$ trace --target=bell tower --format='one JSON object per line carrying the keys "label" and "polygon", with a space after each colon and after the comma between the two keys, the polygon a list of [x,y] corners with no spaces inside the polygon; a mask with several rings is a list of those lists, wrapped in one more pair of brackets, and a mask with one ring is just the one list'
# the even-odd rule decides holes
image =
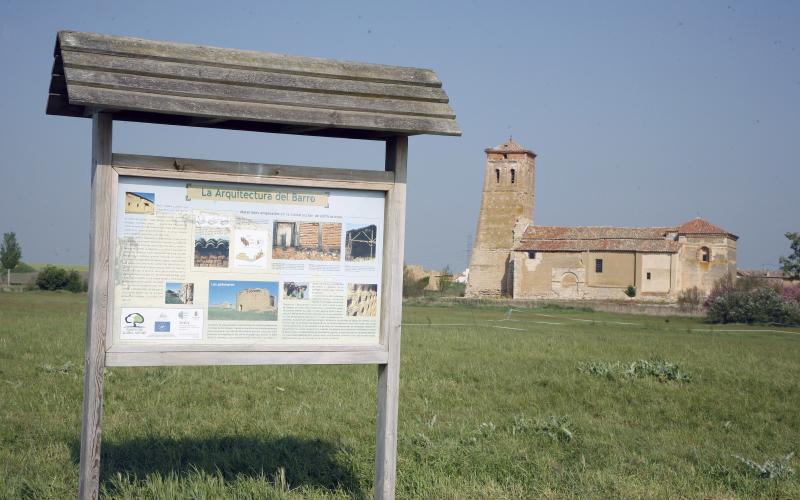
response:
{"label": "bell tower", "polygon": [[532,224],[534,215],[535,153],[510,139],[498,147],[485,149],[486,157],[485,175],[478,223],[469,270],[469,275],[466,293],[467,297],[497,297],[511,294],[512,287],[510,262],[511,252],[515,238],[514,231],[516,227]]}

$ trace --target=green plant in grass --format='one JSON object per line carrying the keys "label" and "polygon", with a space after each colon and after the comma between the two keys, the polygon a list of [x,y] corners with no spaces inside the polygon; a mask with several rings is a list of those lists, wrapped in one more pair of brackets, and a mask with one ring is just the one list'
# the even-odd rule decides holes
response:
{"label": "green plant in grass", "polygon": [[658,358],[624,363],[620,362],[596,361],[583,362],[578,365],[579,371],[595,376],[606,378],[610,380],[654,378],[661,382],[690,382],[692,378],[691,374],[681,371],[677,364]]}
{"label": "green plant in grass", "polygon": [[793,452],[781,458],[774,460],[767,460],[762,463],[758,463],[750,459],[742,457],[738,455],[733,455],[751,471],[757,473],[760,478],[765,479],[779,479],[786,478],[792,475],[795,471],[789,466],[794,454]]}
{"label": "green plant in grass", "polygon": [[551,416],[547,418],[538,420],[535,425],[535,430],[540,433],[553,439],[553,440],[566,443],[572,441],[574,437],[574,431],[570,428],[571,424],[568,417],[564,416],[559,417]]}

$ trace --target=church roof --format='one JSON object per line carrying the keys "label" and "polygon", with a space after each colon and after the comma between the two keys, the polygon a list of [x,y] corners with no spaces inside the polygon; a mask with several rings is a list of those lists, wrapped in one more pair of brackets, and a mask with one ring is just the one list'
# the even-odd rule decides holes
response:
{"label": "church roof", "polygon": [[526,230],[523,238],[557,240],[584,239],[588,240],[605,239],[663,239],[668,231],[674,230],[668,227],[640,227],[636,228],[628,227],[598,226],[540,226],[530,225]]}
{"label": "church roof", "polygon": [[507,141],[493,148],[488,148],[484,151],[487,153],[526,153],[534,157],[537,155],[531,150],[525,148],[519,144],[515,142],[511,137]]}
{"label": "church roof", "polygon": [[692,235],[696,234],[713,235],[725,235],[730,236],[735,239],[739,239],[737,236],[697,216],[696,218],[684,223],[676,228],[676,231],[680,234],[687,234]]}
{"label": "church roof", "polygon": [[680,244],[676,241],[666,238],[666,233],[675,229],[667,227],[645,227],[641,228],[582,226],[567,227],[561,226],[528,226],[520,242],[515,249],[521,251],[561,251],[570,252],[593,251],[630,251],[645,252],[674,253],[679,250]]}
{"label": "church roof", "polygon": [[678,242],[671,240],[607,239],[597,240],[524,240],[514,249],[520,251],[549,251],[556,252],[613,251],[636,252],[671,253],[677,253],[680,246]]}
{"label": "church roof", "polygon": [[667,234],[676,233],[680,235],[725,235],[734,239],[739,237],[698,217],[677,227],[624,227],[602,226],[539,226],[531,225],[527,227],[519,243],[514,249],[520,251],[562,251],[569,252],[592,251],[626,251],[672,253],[679,251],[680,243]]}

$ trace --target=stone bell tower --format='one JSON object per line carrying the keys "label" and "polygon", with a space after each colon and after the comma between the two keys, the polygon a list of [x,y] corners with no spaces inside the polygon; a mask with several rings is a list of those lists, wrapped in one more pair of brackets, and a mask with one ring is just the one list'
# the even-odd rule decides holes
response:
{"label": "stone bell tower", "polygon": [[515,237],[514,232],[515,228],[532,224],[534,215],[535,153],[510,140],[498,146],[484,150],[487,155],[483,191],[478,223],[469,270],[469,275],[466,293],[467,297],[497,297],[510,294],[513,287],[510,259]]}

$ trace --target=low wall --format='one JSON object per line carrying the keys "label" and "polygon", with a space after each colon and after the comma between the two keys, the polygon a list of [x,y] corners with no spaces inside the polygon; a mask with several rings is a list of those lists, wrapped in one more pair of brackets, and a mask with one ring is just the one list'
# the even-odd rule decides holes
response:
{"label": "low wall", "polygon": [[660,304],[631,302],[579,300],[574,301],[545,299],[537,300],[486,299],[455,297],[443,297],[432,299],[408,299],[407,303],[464,305],[479,306],[497,306],[527,308],[542,307],[548,305],[553,305],[580,310],[589,309],[596,311],[627,314],[635,314],[657,316],[676,316],[699,317],[705,316],[705,311],[701,309],[693,312],[683,311],[675,304]]}
{"label": "low wall", "polygon": [[[10,273],[10,281],[11,285],[35,286],[36,280],[39,273],[37,270],[33,272],[27,272],[23,273],[13,272]],[[82,281],[86,281],[88,278],[88,271],[78,271],[79,274]],[[7,282],[7,276],[4,271],[0,273],[0,281],[4,286]]]}

